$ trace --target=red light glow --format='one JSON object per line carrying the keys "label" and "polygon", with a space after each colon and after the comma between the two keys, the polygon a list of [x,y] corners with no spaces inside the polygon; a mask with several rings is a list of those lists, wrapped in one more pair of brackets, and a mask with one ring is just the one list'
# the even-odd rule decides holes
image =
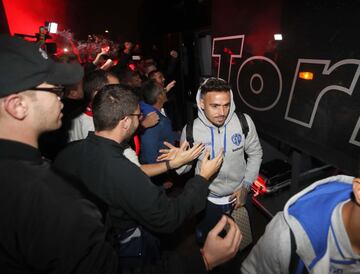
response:
{"label": "red light glow", "polygon": [[136,67],[135,64],[131,63],[128,65],[131,70],[134,71],[135,71]]}
{"label": "red light glow", "polygon": [[58,22],[60,26],[64,29],[65,19],[65,11],[66,1],[50,0],[45,1],[43,0],[3,0],[3,4],[8,22],[9,28],[11,34],[18,33],[30,35],[33,35],[39,31],[39,27],[44,25],[45,21],[52,22]]}
{"label": "red light glow", "polygon": [[252,191],[253,189],[254,195],[253,197],[255,197],[262,194],[266,193],[266,183],[264,179],[260,176],[258,176],[256,180],[255,180],[251,186]]}

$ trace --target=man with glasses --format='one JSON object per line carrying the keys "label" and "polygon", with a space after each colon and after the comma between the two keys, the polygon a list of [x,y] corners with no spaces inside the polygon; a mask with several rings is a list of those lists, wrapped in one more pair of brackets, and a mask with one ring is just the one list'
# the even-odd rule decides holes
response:
{"label": "man with glasses", "polygon": [[57,129],[61,126],[62,106],[60,99],[63,89],[61,85],[73,84],[80,81],[83,75],[82,69],[79,65],[59,64],[51,60],[46,53],[35,45],[17,38],[0,35],[0,171],[1,175],[0,212],[2,219],[0,223],[0,268],[3,273],[117,273],[117,258],[111,246],[105,242],[105,233],[100,212],[95,205],[85,198],[83,194],[70,183],[53,172],[46,161],[42,158],[38,149],[38,138],[42,133]]}
{"label": "man with glasses", "polygon": [[[222,162],[222,153],[212,160],[207,160],[208,151],[204,158],[199,174],[188,181],[182,194],[175,198],[169,198],[162,189],[152,184],[148,177],[135,165],[123,156],[124,143],[136,130],[139,124],[140,109],[138,103],[138,98],[129,90],[118,85],[108,85],[98,92],[93,101],[93,114],[95,133],[90,133],[85,140],[71,144],[61,152],[56,159],[54,165],[57,170],[67,176],[76,177],[87,189],[108,206],[111,220],[119,246],[120,264],[123,269],[142,268],[156,262],[160,257],[157,239],[153,233],[170,233],[175,231],[183,222],[186,218],[199,212],[205,207],[208,190],[208,180],[219,168]],[[223,249],[219,248],[222,244],[212,245],[223,250],[214,257],[204,255],[211,267],[221,262],[217,257],[227,256],[237,250],[237,245],[240,241],[240,233],[234,224],[232,231],[234,236],[227,247]],[[169,166],[169,162],[164,162],[164,166]],[[224,219],[223,226],[227,222],[232,222]]]}
{"label": "man with glasses", "polygon": [[[92,107],[93,103],[92,102],[97,92],[107,85],[115,84],[119,84],[119,79],[112,73],[101,70],[96,70],[84,76],[83,82],[85,97],[89,102],[84,113],[73,119],[71,127],[69,131],[69,141],[75,141],[85,139],[88,135],[88,133],[94,131],[93,112]],[[140,167],[144,173],[151,177],[167,172],[168,169],[165,163],[158,163],[141,165],[135,151],[129,146],[124,149],[123,155],[132,162]],[[186,152],[184,145],[180,151],[170,162],[172,168],[176,168],[195,159],[201,153],[203,146],[199,144]],[[150,111],[144,119],[142,114],[130,114],[130,116],[138,116],[140,123],[143,128],[152,127],[158,123],[158,114],[154,111]]]}

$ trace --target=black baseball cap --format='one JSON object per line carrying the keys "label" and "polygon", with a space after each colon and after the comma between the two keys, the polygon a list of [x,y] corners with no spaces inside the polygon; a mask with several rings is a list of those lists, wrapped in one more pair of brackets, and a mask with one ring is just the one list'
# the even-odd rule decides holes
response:
{"label": "black baseball cap", "polygon": [[8,95],[33,88],[45,82],[49,84],[58,85],[68,85],[80,82],[83,76],[83,69],[80,64],[74,64],[58,63],[51,59],[44,50],[40,48],[37,44],[29,42],[17,37],[12,37],[8,35],[0,35],[0,97],[8,96]]}

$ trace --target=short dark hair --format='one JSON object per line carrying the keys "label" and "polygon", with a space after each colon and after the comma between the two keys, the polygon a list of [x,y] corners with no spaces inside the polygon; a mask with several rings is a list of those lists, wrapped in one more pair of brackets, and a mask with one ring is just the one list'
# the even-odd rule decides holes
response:
{"label": "short dark hair", "polygon": [[204,81],[204,82],[200,87],[201,92],[201,96],[203,96],[207,94],[209,92],[229,92],[231,89],[230,85],[224,80],[220,78],[217,78],[213,77]]}
{"label": "short dark hair", "polygon": [[92,101],[93,98],[96,92],[103,88],[104,86],[108,84],[108,76],[110,75],[116,77],[118,77],[115,75],[107,71],[101,70],[95,70],[85,75],[84,79],[83,80],[83,84],[84,96],[87,101]]}
{"label": "short dark hair", "polygon": [[107,85],[102,88],[96,95],[93,101],[93,116],[94,126],[96,131],[109,130],[114,129],[119,122],[121,120],[128,115],[134,113],[138,105],[138,99],[136,95],[130,90],[118,84],[112,85]]}
{"label": "short dark hair", "polygon": [[156,103],[158,95],[164,90],[163,87],[162,87],[153,80],[147,80],[143,85],[141,89],[141,93],[143,97],[144,102],[150,105],[154,105]]}
{"label": "short dark hair", "polygon": [[121,71],[121,72],[117,74],[120,81],[122,83],[124,82],[126,84],[130,83],[133,77],[138,76],[140,77],[140,74],[136,71],[134,71],[128,68],[125,69]]}
{"label": "short dark hair", "polygon": [[105,54],[101,55],[100,58],[101,58],[106,61],[106,60],[110,59],[110,56]]}
{"label": "short dark hair", "polygon": [[150,72],[149,71],[148,78],[150,79],[154,79],[156,73],[163,73],[159,70],[158,69],[154,70]]}

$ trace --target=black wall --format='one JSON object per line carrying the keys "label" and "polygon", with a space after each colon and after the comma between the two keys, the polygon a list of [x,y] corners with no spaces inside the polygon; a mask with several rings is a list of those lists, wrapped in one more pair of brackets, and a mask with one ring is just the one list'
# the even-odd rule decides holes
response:
{"label": "black wall", "polygon": [[[355,1],[331,1],[273,1],[257,0],[253,1],[213,0],[212,16],[213,46],[212,54],[214,74],[230,81],[233,87],[236,103],[242,111],[251,115],[255,121],[259,131],[284,142],[295,148],[354,175],[359,175],[360,135],[360,88],[359,84],[360,68],[360,38],[358,34],[358,17],[360,13],[360,5]],[[297,75],[303,71],[313,72],[313,80],[302,80]],[[274,41],[273,34],[282,33],[283,41]]]}

